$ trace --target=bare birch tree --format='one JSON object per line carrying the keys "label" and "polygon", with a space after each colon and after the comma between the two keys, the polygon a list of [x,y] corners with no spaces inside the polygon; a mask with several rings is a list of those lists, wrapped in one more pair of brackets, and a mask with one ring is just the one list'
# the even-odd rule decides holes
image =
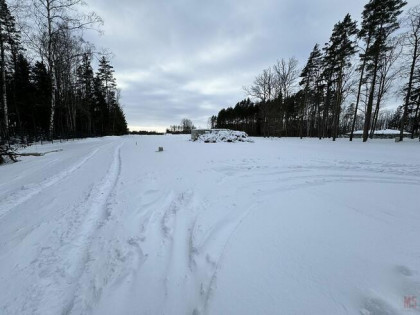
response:
{"label": "bare birch tree", "polygon": [[41,55],[41,58],[46,59],[51,83],[50,108],[49,137],[52,139],[54,135],[54,124],[56,104],[56,99],[58,92],[58,86],[56,68],[57,52],[54,45],[58,41],[58,37],[63,27],[66,27],[69,32],[76,32],[93,27],[102,21],[95,13],[83,14],[79,13],[78,9],[85,3],[81,0],[31,0],[33,12],[34,22],[37,27],[36,33],[33,37],[37,43],[38,50]]}

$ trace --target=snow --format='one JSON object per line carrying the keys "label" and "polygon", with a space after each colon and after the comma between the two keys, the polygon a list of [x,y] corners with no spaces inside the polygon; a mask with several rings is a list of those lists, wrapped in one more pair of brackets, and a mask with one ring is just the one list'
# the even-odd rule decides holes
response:
{"label": "snow", "polygon": [[[385,129],[381,130],[375,130],[374,134],[377,135],[398,135],[400,134],[400,130],[388,129]],[[355,133],[353,134],[357,135],[361,135],[363,134],[363,130],[357,130],[353,132]],[[409,135],[409,133],[408,132],[404,132],[403,131],[404,135]]]}
{"label": "snow", "polygon": [[225,130],[211,130],[211,131],[204,133],[206,134],[199,135],[196,141],[208,143],[229,142],[252,142],[252,140],[248,137],[247,133],[241,131]]}
{"label": "snow", "polygon": [[[418,314],[420,295],[420,230],[419,193],[420,179],[419,142],[408,140],[397,144],[390,140],[362,141],[302,139],[254,139],[254,144],[245,142],[209,144],[189,141],[189,136],[125,136],[82,140],[28,147],[25,152],[46,152],[63,149],[40,157],[23,157],[21,162],[0,166],[0,314]],[[417,309],[410,309],[403,303],[406,297],[417,299]],[[159,146],[165,147],[163,152],[155,152]]]}

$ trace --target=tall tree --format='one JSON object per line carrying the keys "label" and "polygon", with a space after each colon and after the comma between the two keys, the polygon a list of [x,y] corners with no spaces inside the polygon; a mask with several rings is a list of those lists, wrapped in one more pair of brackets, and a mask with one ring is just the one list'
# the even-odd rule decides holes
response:
{"label": "tall tree", "polygon": [[335,140],[338,134],[339,122],[342,104],[344,100],[344,92],[346,78],[351,65],[350,59],[356,53],[356,45],[355,36],[357,32],[356,22],[352,20],[350,15],[348,13],[343,20],[334,25],[333,31],[328,44],[325,50],[325,54],[324,63],[330,76],[329,77],[334,87],[335,93],[335,97],[333,110],[332,133],[333,140]]}
{"label": "tall tree", "polygon": [[86,28],[101,22],[101,19],[94,13],[83,15],[77,12],[78,7],[83,4],[83,0],[32,0],[34,11],[35,23],[39,28],[35,38],[38,42],[38,46],[43,58],[46,58],[48,66],[48,72],[51,79],[50,112],[49,135],[52,140],[54,133],[54,128],[56,104],[56,99],[58,92],[58,86],[56,68],[56,63],[58,55],[56,42],[57,43],[63,27],[67,28],[71,32],[81,31]]}
{"label": "tall tree", "polygon": [[102,91],[103,91],[105,99],[105,103],[107,108],[107,115],[108,119],[107,123],[107,127],[108,133],[112,128],[113,120],[115,116],[113,115],[114,111],[114,105],[116,104],[116,100],[117,90],[116,81],[114,77],[114,69],[109,60],[104,56],[102,56],[99,62],[98,72],[97,73],[97,77],[100,83]]}
{"label": "tall tree", "polygon": [[376,91],[376,101],[369,138],[373,138],[375,131],[377,127],[377,122],[379,117],[379,113],[382,102],[384,98],[387,93],[391,88],[393,83],[398,77],[401,73],[402,70],[401,65],[397,65],[397,62],[402,52],[401,37],[396,37],[389,40],[389,48],[385,54],[381,57],[380,64],[378,72],[378,82]]}
{"label": "tall tree", "polygon": [[8,6],[5,0],[0,0],[0,70],[1,92],[2,96],[1,99],[3,110],[3,120],[1,125],[3,125],[3,134],[5,138],[8,138],[9,132],[9,114],[7,94],[6,71],[6,50],[9,49],[10,50],[14,42],[15,36],[16,38],[15,22],[14,18],[11,14]]}
{"label": "tall tree", "polygon": [[400,130],[400,141],[404,140],[403,139],[404,128],[406,124],[407,120],[408,113],[408,109],[411,98],[415,68],[418,62],[420,55],[420,6],[416,6],[408,11],[407,22],[409,29],[407,35],[407,39],[406,44],[408,45],[411,56],[411,62],[410,67],[408,84],[407,85],[405,99],[403,113],[401,121]]}
{"label": "tall tree", "polygon": [[273,68],[276,76],[275,80],[278,87],[277,89],[279,93],[281,93],[283,98],[289,97],[293,91],[294,87],[299,76],[298,68],[298,59],[292,57],[287,60],[283,59],[283,58],[276,63]]}
{"label": "tall tree", "polygon": [[[320,134],[321,123],[320,108],[319,84],[323,69],[322,60],[322,54],[317,43],[311,52],[307,62],[300,75],[301,80],[299,84],[303,87],[303,104],[301,108],[300,130],[301,137],[303,136],[304,118],[306,116],[307,123],[306,134],[308,137],[310,134],[311,124],[316,124],[318,128],[318,137]],[[316,118],[317,117],[317,122],[315,122]]]}
{"label": "tall tree", "polygon": [[367,70],[370,81],[370,88],[367,106],[365,116],[365,121],[363,133],[363,142],[367,141],[371,124],[372,111],[374,99],[376,83],[378,76],[378,72],[380,65],[381,56],[389,49],[387,40],[392,33],[400,26],[398,18],[402,12],[401,8],[407,4],[402,0],[371,0],[365,6],[362,15],[363,19],[361,29],[359,35],[369,46],[361,57],[363,62],[366,62]]}
{"label": "tall tree", "polygon": [[91,55],[89,51],[83,54],[81,63],[77,69],[77,95],[81,111],[86,118],[85,128],[85,132],[90,136],[94,131],[93,121],[94,111],[94,74],[93,69],[91,63]]}
{"label": "tall tree", "polygon": [[276,96],[276,81],[274,73],[271,68],[264,69],[262,73],[255,78],[253,85],[244,88],[245,92],[250,96],[263,102],[266,102],[275,98]]}
{"label": "tall tree", "polygon": [[[413,84],[411,94],[411,99],[410,104],[412,108],[412,116],[413,114],[412,120],[411,137],[413,140],[415,133],[419,132],[419,127],[420,105],[420,67],[418,67],[415,72],[413,78]],[[420,137],[419,135],[419,139],[420,141]]]}

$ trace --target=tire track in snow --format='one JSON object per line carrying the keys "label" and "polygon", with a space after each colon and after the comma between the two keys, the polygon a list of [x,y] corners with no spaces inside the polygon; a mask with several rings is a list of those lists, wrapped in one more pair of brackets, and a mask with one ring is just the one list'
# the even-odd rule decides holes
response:
{"label": "tire track in snow", "polygon": [[[121,169],[121,161],[120,150],[124,142],[115,148],[112,162],[100,183],[92,187],[82,202],[76,205],[54,224],[55,228],[46,240],[38,244],[38,256],[26,267],[35,278],[28,286],[28,289],[21,293],[24,297],[25,305],[19,312],[26,314],[38,313],[43,314],[64,314],[68,313],[72,304],[77,291],[81,287],[80,280],[90,259],[89,251],[92,240],[99,229],[108,216],[107,204],[117,184]],[[84,159],[86,164],[87,158],[92,158],[97,151],[96,149],[90,156]],[[47,298],[51,303],[41,303]],[[79,162],[79,168],[84,164]],[[76,166],[71,168],[75,170]]]}
{"label": "tire track in snow", "polygon": [[93,151],[74,165],[55,175],[42,181],[41,183],[28,185],[30,187],[23,187],[20,191],[12,193],[1,202],[1,206],[0,219],[5,216],[8,212],[42,192],[45,189],[54,185],[60,181],[66,178],[82,167],[84,165],[99,151],[99,148]]}
{"label": "tire track in snow", "polygon": [[197,309],[195,310],[195,314],[201,314],[202,311],[206,315],[208,312],[209,303],[211,298],[212,293],[215,288],[217,279],[218,272],[219,272],[222,266],[223,261],[227,251],[227,249],[233,236],[238,229],[242,223],[256,207],[255,205],[251,205],[244,213],[237,218],[235,222],[230,224],[232,227],[227,237],[224,241],[224,244],[217,260],[214,264],[214,270],[206,290],[203,293],[204,297],[204,301],[201,307],[201,311]]}
{"label": "tire track in snow", "polygon": [[[131,282],[147,259],[147,255],[144,254],[141,245],[142,239],[140,235],[131,233],[125,230],[124,221],[128,213],[124,212],[124,208],[118,207],[117,190],[122,167],[121,157],[119,152],[119,169],[112,189],[104,202],[101,218],[88,243],[84,263],[82,269],[79,273],[77,283],[74,290],[75,294],[64,310],[63,314],[89,314],[97,312],[96,308],[105,297],[109,297],[109,294],[117,292],[125,297],[130,291],[125,285]],[[123,308],[124,304],[119,306]]]}
{"label": "tire track in snow", "polygon": [[[196,199],[193,191],[189,189],[183,191],[166,191],[164,200],[158,200],[156,206],[150,206],[143,215],[139,217],[139,228],[141,244],[147,257],[145,264],[139,270],[135,282],[140,287],[139,292],[146,291],[148,304],[147,310],[140,308],[139,313],[161,314],[172,314],[176,309],[179,314],[192,314],[200,293],[200,286],[196,284],[199,279],[191,266],[193,254],[190,242],[190,232],[192,228],[197,214],[202,209],[195,203]],[[185,293],[189,293],[189,298],[185,299]]]}
{"label": "tire track in snow", "polygon": [[[228,185],[229,183],[242,182],[244,181],[237,178],[242,178],[246,180],[244,184],[237,187],[238,191],[249,191],[261,197],[266,195],[271,196],[276,193],[284,191],[288,191],[308,187],[334,183],[350,183],[354,182],[361,183],[401,184],[419,186],[420,180],[415,176],[420,168],[418,166],[408,165],[405,167],[390,165],[385,166],[392,166],[385,170],[373,167],[366,167],[354,165],[344,167],[333,164],[328,166],[318,166],[318,165],[302,167],[298,166],[283,170],[280,168],[274,172],[267,172],[265,169],[257,170],[251,165],[244,165],[218,168],[216,171],[224,175],[218,182],[218,184]],[[234,235],[248,215],[252,212],[255,205],[238,217],[235,223],[225,223],[230,226],[214,226],[211,230],[207,232],[201,243],[193,247],[197,253],[201,251],[201,247],[211,246],[211,244],[218,235],[222,234],[222,238],[219,237],[219,242],[224,244],[220,254],[216,255],[209,263],[213,263],[214,267],[214,271],[210,279],[209,283],[204,290],[204,301],[202,305],[195,309],[195,314],[208,314],[212,295],[217,285],[217,279],[219,271],[223,268],[223,261],[225,256],[228,252],[229,245]],[[223,237],[224,232],[223,229],[227,229],[229,234],[227,237]],[[260,187],[257,192],[253,191],[256,187]],[[253,173],[248,173],[249,169],[253,169]],[[361,175],[362,171],[369,174]],[[336,174],[330,172],[342,172]],[[379,162],[379,166],[384,166]]]}
{"label": "tire track in snow", "polygon": [[111,198],[115,198],[114,191],[117,185],[121,172],[121,148],[125,142],[124,142],[115,149],[113,160],[105,178],[99,186],[94,187],[90,195],[87,210],[88,208],[89,214],[80,233],[78,243],[83,244],[78,248],[79,264],[79,268],[75,276],[73,292],[73,298],[66,305],[62,313],[65,314],[84,314],[89,311],[92,303],[100,298],[102,290],[90,277],[95,274],[93,263],[100,258],[94,254],[100,255],[104,253],[93,253],[91,247],[96,238],[99,231],[112,216],[110,206],[112,202]]}

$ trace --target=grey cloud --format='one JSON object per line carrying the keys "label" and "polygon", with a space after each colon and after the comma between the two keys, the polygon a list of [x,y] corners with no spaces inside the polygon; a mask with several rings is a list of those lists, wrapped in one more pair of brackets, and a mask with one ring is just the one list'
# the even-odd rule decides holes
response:
{"label": "grey cloud", "polygon": [[[297,57],[303,65],[315,43],[324,44],[328,39],[334,24],[348,12],[359,21],[363,7],[367,0],[342,1],[338,0],[280,0],[242,0],[238,1],[216,0],[209,1],[189,0],[90,0],[89,7],[104,17],[104,36],[91,38],[98,47],[107,47],[116,55],[112,61],[122,90],[122,100],[130,126],[165,128],[171,124],[176,124],[184,117],[190,117],[196,125],[206,126],[208,117],[218,112],[222,107],[231,106],[245,97],[242,86],[252,83],[254,76],[280,58]],[[415,0],[409,0],[409,6],[415,4]]]}

